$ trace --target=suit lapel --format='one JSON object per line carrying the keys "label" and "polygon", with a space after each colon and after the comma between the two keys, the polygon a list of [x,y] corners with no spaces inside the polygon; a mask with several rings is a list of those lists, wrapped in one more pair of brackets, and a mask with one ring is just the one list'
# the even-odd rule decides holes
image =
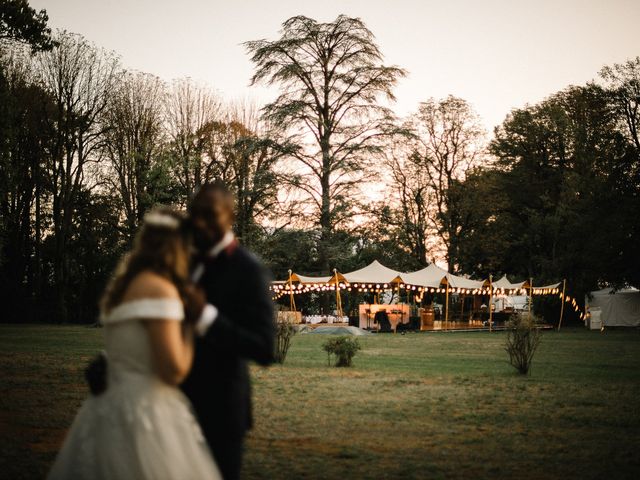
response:
{"label": "suit lapel", "polygon": [[202,283],[206,279],[208,284],[211,280],[210,276],[216,269],[221,267],[228,261],[239,245],[237,239],[234,239],[230,244],[215,257],[206,257],[200,262],[204,268],[203,274],[202,274],[198,283]]}

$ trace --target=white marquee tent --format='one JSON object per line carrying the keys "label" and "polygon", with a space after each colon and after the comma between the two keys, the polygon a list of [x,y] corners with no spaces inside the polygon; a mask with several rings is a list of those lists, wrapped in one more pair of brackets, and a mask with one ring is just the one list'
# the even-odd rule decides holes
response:
{"label": "white marquee tent", "polygon": [[511,283],[508,279],[506,275],[498,280],[493,282],[492,284],[494,288],[498,288],[508,290],[520,290],[526,288],[529,286],[527,281],[516,283]]}
{"label": "white marquee tent", "polygon": [[434,288],[438,288],[447,276],[447,272],[434,264],[429,265],[429,266],[418,271],[402,274],[402,279],[406,284]]}
{"label": "white marquee tent", "polygon": [[567,302],[571,301],[575,310],[580,310],[576,302],[559,289],[560,283],[538,287],[532,286],[529,281],[514,283],[509,282],[506,276],[493,283],[488,280],[475,280],[452,274],[434,264],[415,272],[402,272],[386,267],[376,260],[359,270],[343,273],[334,270],[331,276],[309,276],[297,274],[289,270],[289,279],[271,282],[275,300],[283,295],[289,295],[291,311],[296,311],[294,295],[310,292],[334,291],[336,298],[336,310],[338,315],[342,316],[341,290],[377,293],[393,289],[405,289],[420,295],[424,292],[446,293],[445,318],[448,318],[449,294],[489,295],[490,301],[493,294],[508,295],[527,293],[529,297],[536,295],[560,294],[560,298]]}
{"label": "white marquee tent", "polygon": [[432,264],[427,267],[418,271],[409,273],[401,273],[401,278],[406,284],[424,287],[437,288],[442,284],[448,284],[450,288],[465,289],[481,289],[485,284],[485,280],[472,280],[465,277],[454,275],[441,268],[434,264]]}
{"label": "white marquee tent", "polygon": [[586,306],[593,314],[599,310],[600,312],[600,319],[603,327],[622,326],[640,326],[640,290],[633,288],[624,289],[616,291],[611,288],[607,288],[600,290],[591,292],[585,299]]}
{"label": "white marquee tent", "polygon": [[400,277],[402,274],[381,264],[376,259],[372,263],[361,269],[347,273],[341,274],[343,279],[352,284],[386,284],[397,283],[401,281]]}
{"label": "white marquee tent", "polygon": [[[436,289],[446,284],[450,290],[462,291],[466,290],[479,292],[489,287],[489,280],[475,280],[462,276],[452,274],[434,264],[414,272],[402,272],[386,267],[376,260],[361,269],[345,273],[336,271],[330,276],[308,276],[291,272],[287,280],[274,281],[273,285],[287,286],[299,293],[307,291],[304,287],[320,287],[325,286],[333,291],[337,288],[364,287],[378,289],[388,289],[391,285],[410,286]],[[534,294],[558,293],[559,283],[537,287],[531,286],[528,281],[512,283],[505,276],[492,283],[492,289],[508,290],[514,293],[523,290],[532,289]]]}

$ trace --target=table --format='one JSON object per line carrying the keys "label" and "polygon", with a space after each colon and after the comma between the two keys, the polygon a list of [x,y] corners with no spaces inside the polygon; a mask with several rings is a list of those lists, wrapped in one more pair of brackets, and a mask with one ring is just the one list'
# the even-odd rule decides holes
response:
{"label": "table", "polygon": [[386,311],[393,331],[395,331],[399,323],[407,324],[410,320],[410,306],[407,304],[359,304],[359,327],[365,329],[378,329],[378,325],[374,320],[375,314],[380,311]]}

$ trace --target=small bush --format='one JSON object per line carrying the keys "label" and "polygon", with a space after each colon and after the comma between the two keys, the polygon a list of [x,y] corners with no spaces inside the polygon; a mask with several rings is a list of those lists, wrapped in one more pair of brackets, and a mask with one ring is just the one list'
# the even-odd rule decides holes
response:
{"label": "small bush", "polygon": [[323,343],[323,349],[328,353],[328,364],[331,365],[331,361],[332,355],[335,356],[335,367],[348,367],[352,365],[352,360],[355,355],[362,348],[356,338],[341,336],[343,337],[331,338]]}
{"label": "small bush", "polygon": [[287,354],[289,349],[292,337],[295,335],[296,331],[294,325],[289,322],[283,321],[276,323],[276,342],[275,361],[280,364],[284,363]]}
{"label": "small bush", "polygon": [[519,373],[525,375],[530,372],[532,360],[536,350],[540,343],[541,339],[541,331],[536,320],[532,315],[526,314],[520,315],[513,315],[507,323],[507,333],[505,349],[509,355],[510,359],[510,364],[517,369]]}

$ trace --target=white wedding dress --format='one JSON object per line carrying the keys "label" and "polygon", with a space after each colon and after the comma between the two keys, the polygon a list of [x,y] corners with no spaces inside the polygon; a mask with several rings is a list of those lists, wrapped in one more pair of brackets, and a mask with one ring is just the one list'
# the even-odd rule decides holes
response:
{"label": "white wedding dress", "polygon": [[174,299],[143,299],[122,303],[103,318],[108,365],[107,388],[101,395],[88,397],[79,411],[48,477],[52,480],[65,479],[89,479],[102,480],[143,479],[201,480],[221,478],[187,398],[178,388],[164,383],[153,371],[149,337],[140,319],[163,318],[182,322],[184,315],[182,303]]}

